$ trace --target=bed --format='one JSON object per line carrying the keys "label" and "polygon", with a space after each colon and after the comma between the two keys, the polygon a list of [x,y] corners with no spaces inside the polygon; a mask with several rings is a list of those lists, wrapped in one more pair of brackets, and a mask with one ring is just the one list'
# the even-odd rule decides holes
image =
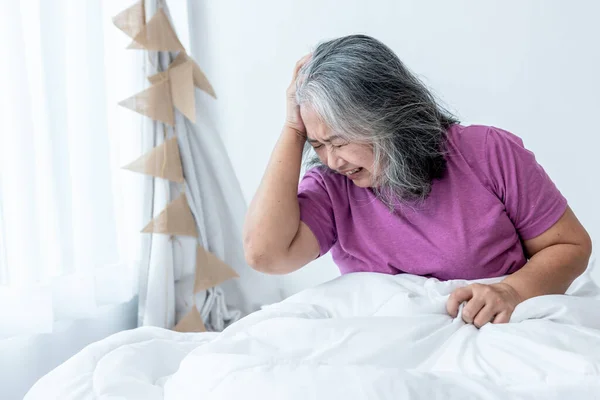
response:
{"label": "bed", "polygon": [[[465,281],[441,281],[409,275],[394,276],[370,273],[348,274],[297,294],[279,303],[265,307],[234,324],[221,333],[189,334],[148,327],[122,332],[90,345],[38,381],[26,395],[25,400],[52,399],[286,399],[335,398],[358,399],[600,399],[600,290],[589,270],[570,286],[567,296],[545,296],[527,300],[517,307],[509,324],[498,325],[488,324],[478,329],[446,314],[445,301],[454,288],[469,283]],[[478,281],[489,284],[499,279]]]}

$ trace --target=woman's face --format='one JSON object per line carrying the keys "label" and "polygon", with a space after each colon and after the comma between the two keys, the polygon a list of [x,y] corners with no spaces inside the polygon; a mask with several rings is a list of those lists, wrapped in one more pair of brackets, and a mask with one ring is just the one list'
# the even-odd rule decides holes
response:
{"label": "woman's face", "polygon": [[373,151],[371,146],[363,144],[350,143],[338,136],[327,127],[320,119],[317,113],[309,105],[302,105],[300,108],[301,116],[305,125],[307,134],[307,140],[312,146],[323,164],[335,171],[346,176],[353,181],[353,183],[360,187],[372,187],[374,180],[372,175],[374,159]]}

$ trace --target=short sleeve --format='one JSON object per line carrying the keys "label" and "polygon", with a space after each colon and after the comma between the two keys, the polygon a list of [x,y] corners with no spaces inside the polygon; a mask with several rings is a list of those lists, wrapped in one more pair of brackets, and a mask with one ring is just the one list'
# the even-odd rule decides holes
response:
{"label": "short sleeve", "polygon": [[485,145],[487,172],[492,189],[505,205],[506,211],[520,236],[524,240],[531,239],[543,233],[555,224],[564,213],[567,207],[567,201],[541,166],[537,162],[533,153],[525,148],[520,138],[506,131],[496,128],[488,128]]}
{"label": "short sleeve", "polygon": [[317,239],[320,247],[320,256],[325,255],[337,241],[332,201],[329,193],[327,189],[327,185],[322,175],[315,169],[311,169],[305,175],[300,183],[298,191],[298,199],[300,210],[300,218],[311,230]]}

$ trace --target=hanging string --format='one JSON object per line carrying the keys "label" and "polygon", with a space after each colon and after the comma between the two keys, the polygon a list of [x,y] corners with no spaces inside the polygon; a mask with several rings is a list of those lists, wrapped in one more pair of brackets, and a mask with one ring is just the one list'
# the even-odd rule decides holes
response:
{"label": "hanging string", "polygon": [[[176,127],[177,120],[177,116],[175,112],[174,123],[172,128],[173,138],[175,138],[176,141],[177,139],[177,125]],[[181,185],[181,192],[184,196],[186,194],[186,190],[185,179],[184,181]]]}
{"label": "hanging string", "polygon": [[[167,124],[162,123],[163,131],[163,139],[164,143],[163,148],[163,163],[161,169],[161,176],[165,176],[165,172],[167,163],[167,142],[168,138],[167,129]],[[165,179],[166,191],[166,201],[168,205],[170,202],[170,188],[169,181]],[[168,268],[164,268],[165,280],[164,278],[165,285],[168,285],[169,279],[169,273]],[[171,96],[171,83],[167,73],[166,77],[168,86],[167,91],[168,96]],[[169,289],[164,290],[165,296],[165,300],[164,304],[169,304],[168,295]],[[165,314],[164,326],[168,326],[168,310]],[[169,218],[168,211],[165,214],[165,223],[168,224],[168,216]],[[172,242],[175,236],[173,235],[169,235],[169,242]],[[174,116],[174,125],[175,123],[175,114]],[[174,318],[176,321],[176,314]]]}

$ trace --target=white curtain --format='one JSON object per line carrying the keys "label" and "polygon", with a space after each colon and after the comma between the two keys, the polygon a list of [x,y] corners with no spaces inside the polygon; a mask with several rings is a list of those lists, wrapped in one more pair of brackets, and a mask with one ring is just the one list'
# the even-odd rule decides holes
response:
{"label": "white curtain", "polygon": [[120,0],[87,1],[75,0],[43,0],[17,1],[3,1],[0,16],[0,46],[4,55],[0,67],[0,338],[22,334],[51,332],[55,321],[92,316],[101,305],[126,301],[134,296],[143,238],[138,231],[147,223],[142,211],[143,178],[120,167],[142,155],[142,116],[117,106],[117,102],[144,88],[144,51],[124,50],[130,40],[112,25],[111,17],[129,5]]}
{"label": "white curtain", "polygon": [[[246,206],[241,190],[218,131],[215,127],[210,105],[222,100],[216,100],[200,90],[196,90],[196,124],[191,123],[176,110],[176,128],[166,127],[166,136],[171,137],[175,134],[178,140],[185,180],[185,191],[190,208],[195,218],[199,235],[198,239],[180,236],[175,241],[164,235],[154,235],[146,239],[140,277],[138,321],[139,325],[150,325],[170,328],[193,307],[197,307],[208,330],[219,331],[242,316],[259,309],[263,305],[282,300],[277,277],[260,274],[246,265],[243,253],[241,232]],[[195,1],[144,0],[147,21],[161,8],[169,16],[174,28],[187,51],[203,68],[208,60],[195,56],[194,42],[211,39],[193,33],[193,27],[201,23],[189,11]],[[193,295],[196,247],[198,243],[237,271],[239,277]],[[158,179],[147,185],[145,195],[147,217],[158,214],[166,205],[168,201],[177,197],[182,189],[179,185]],[[146,75],[166,70],[177,54],[166,52],[149,52]],[[152,146],[162,143],[165,135],[164,123],[145,123],[146,138],[154,138]],[[212,73],[207,73],[207,78],[211,80]]]}

